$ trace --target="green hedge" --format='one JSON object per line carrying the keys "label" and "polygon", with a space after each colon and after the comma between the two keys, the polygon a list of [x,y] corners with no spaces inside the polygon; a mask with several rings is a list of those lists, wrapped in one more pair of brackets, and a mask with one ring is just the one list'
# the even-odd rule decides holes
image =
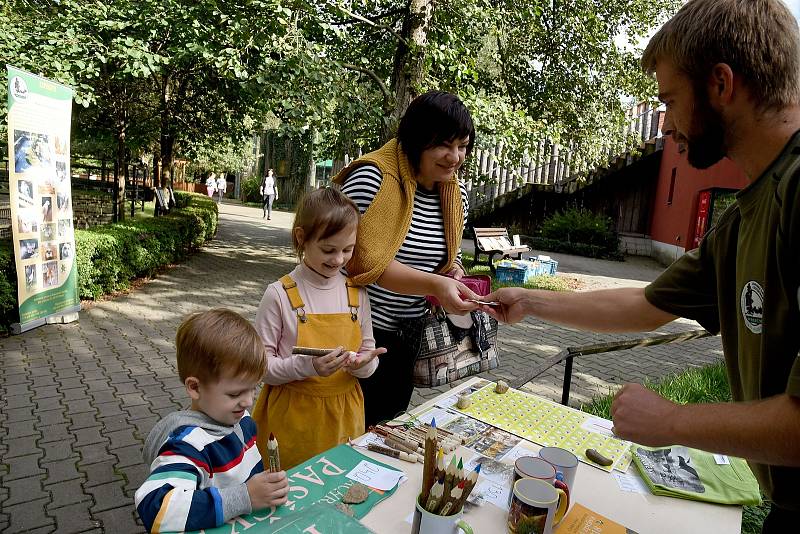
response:
{"label": "green hedge", "polygon": [[619,240],[610,218],[581,208],[571,208],[551,215],[543,222],[540,229],[540,235],[532,239],[530,244],[535,249],[542,249],[555,252],[562,252],[597,258],[604,258],[618,260],[623,260],[623,255],[619,249]]}
{"label": "green hedge", "polygon": [[[182,259],[214,236],[217,228],[218,210],[217,204],[207,196],[193,193],[175,192],[176,207],[170,215],[154,218],[138,219],[100,226],[85,230],[75,230],[75,237],[80,299],[95,299],[105,294],[128,287],[131,280],[140,277],[153,275],[159,268]],[[2,241],[0,245],[0,322],[0,333],[7,333],[11,323],[18,321],[17,308],[16,276],[11,241]]]}

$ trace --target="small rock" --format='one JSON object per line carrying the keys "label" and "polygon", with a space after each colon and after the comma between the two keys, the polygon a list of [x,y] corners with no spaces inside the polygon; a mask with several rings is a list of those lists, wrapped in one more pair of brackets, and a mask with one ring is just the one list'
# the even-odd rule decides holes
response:
{"label": "small rock", "polygon": [[457,403],[457,408],[461,409],[465,409],[469,407],[471,404],[471,399],[467,394],[463,394],[459,396]]}
{"label": "small rock", "polygon": [[364,485],[356,482],[353,486],[351,486],[342,498],[342,502],[348,504],[358,504],[364,502],[367,498],[369,493],[369,489]]}
{"label": "small rock", "polygon": [[345,502],[338,502],[335,506],[338,510],[347,515],[351,517],[355,516],[354,515],[354,510],[349,505],[344,503]]}
{"label": "small rock", "polygon": [[495,390],[495,392],[499,394],[503,394],[507,392],[509,388],[509,387],[508,383],[502,380],[499,380],[496,385]]}

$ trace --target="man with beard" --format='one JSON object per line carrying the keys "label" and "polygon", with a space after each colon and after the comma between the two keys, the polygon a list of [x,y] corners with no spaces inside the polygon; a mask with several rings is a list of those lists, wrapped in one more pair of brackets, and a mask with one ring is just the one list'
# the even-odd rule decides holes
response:
{"label": "man with beard", "polygon": [[581,329],[609,332],[652,331],[679,316],[694,319],[711,332],[721,332],[733,403],[678,405],[637,384],[626,384],[617,392],[611,410],[617,436],[648,446],[682,445],[747,459],[772,505],[762,532],[795,532],[800,521],[800,337],[795,334],[800,324],[800,35],[796,21],[781,0],[691,0],[651,38],[642,58],[643,69],[657,77],[660,99],[667,105],[663,132],[687,147],[689,164],[705,169],[727,156],[743,170],[750,182],[703,240],[699,248],[686,253],[645,289],[620,289],[568,294],[513,288],[500,289],[485,299],[502,303],[499,308],[485,310],[505,322],[516,322],[529,315]]}

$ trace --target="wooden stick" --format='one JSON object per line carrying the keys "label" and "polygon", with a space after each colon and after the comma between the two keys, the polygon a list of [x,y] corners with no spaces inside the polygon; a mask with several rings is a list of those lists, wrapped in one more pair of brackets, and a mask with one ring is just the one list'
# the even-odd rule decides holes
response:
{"label": "wooden stick", "polygon": [[337,349],[323,349],[307,347],[299,346],[294,346],[292,349],[292,354],[296,354],[312,356],[324,356]]}
{"label": "wooden stick", "polygon": [[395,439],[391,436],[384,437],[385,444],[389,447],[406,453],[410,456],[416,458],[421,462],[425,459],[424,458],[416,453],[416,447],[407,447],[404,443],[399,441]]}
{"label": "wooden stick", "polygon": [[417,459],[416,455],[410,455],[407,453],[399,451],[386,447],[381,446],[370,442],[367,446],[368,450],[382,454],[405,461],[412,463],[417,463]]}

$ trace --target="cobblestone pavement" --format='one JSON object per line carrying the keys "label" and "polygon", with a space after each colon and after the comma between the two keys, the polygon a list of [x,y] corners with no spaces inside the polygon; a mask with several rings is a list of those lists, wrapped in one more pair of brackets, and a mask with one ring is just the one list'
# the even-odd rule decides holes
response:
{"label": "cobblestone pavement", "polygon": [[[132,505],[134,491],[148,475],[141,458],[141,444],[154,423],[168,412],[187,406],[185,392],[176,375],[174,341],[176,327],[186,313],[215,306],[231,307],[253,320],[265,286],[293,268],[288,230],[293,215],[274,211],[272,221],[263,220],[259,209],[223,204],[218,236],[198,254],[131,293],[90,305],[80,313],[80,322],[64,325],[49,325],[0,342],[0,532],[71,533],[84,532],[118,534],[143,532]],[[718,360],[722,356],[718,337],[675,345],[621,352],[575,361],[572,402],[581,402],[613,385],[655,377]],[[565,347],[616,339],[621,336],[587,334],[528,319],[516,326],[501,326],[501,366],[488,377],[511,379]],[[561,368],[555,368],[526,387],[555,400],[560,397]],[[447,388],[416,390],[412,402],[416,405]],[[667,332],[696,328],[696,323],[677,322],[661,330]],[[650,268],[653,278],[659,269]]]}

